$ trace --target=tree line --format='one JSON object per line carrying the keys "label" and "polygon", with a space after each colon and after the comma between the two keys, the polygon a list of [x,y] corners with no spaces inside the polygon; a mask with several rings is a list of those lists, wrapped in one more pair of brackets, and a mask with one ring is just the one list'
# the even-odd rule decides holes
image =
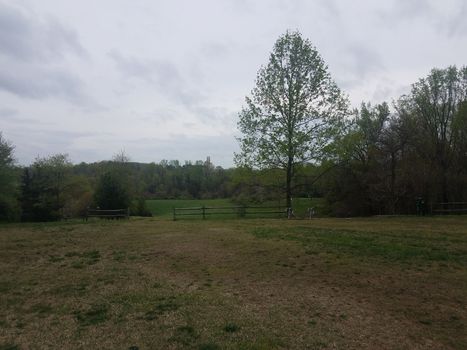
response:
{"label": "tree line", "polygon": [[233,170],[216,167],[209,161],[185,162],[182,166],[178,160],[164,160],[158,163],[143,163],[133,162],[122,152],[114,156],[112,160],[93,163],[72,164],[66,154],[58,154],[42,158],[37,158],[31,165],[24,167],[17,166],[14,161],[14,147],[0,135],[0,148],[7,157],[3,157],[0,166],[0,220],[5,221],[47,221],[70,217],[79,217],[86,213],[87,208],[116,209],[130,208],[132,215],[150,215],[145,206],[145,199],[183,199],[228,198],[232,197],[235,187],[232,181]]}
{"label": "tree line", "polygon": [[268,64],[260,68],[254,88],[239,116],[240,151],[235,157],[236,167],[228,169],[213,165],[210,160],[180,163],[176,160],[145,164],[130,161],[124,152],[117,153],[112,160],[93,163],[72,164],[66,154],[59,154],[37,159],[29,166],[19,167],[15,162],[13,145],[0,134],[0,220],[44,221],[83,215],[87,208],[118,209],[129,207],[134,215],[150,215],[145,206],[145,199],[186,199],[229,198],[238,203],[260,203],[273,200],[290,207],[293,197],[319,197],[324,199],[327,214],[339,216],[415,213],[419,204],[424,203],[427,208],[440,202],[467,201],[467,67],[435,69],[412,85],[410,92],[389,103],[371,104],[365,101],[359,108],[351,109],[347,99],[334,82],[316,48],[298,32],[285,32],[274,45]]}
{"label": "tree line", "polygon": [[467,190],[467,67],[449,67],[445,69],[433,69],[428,76],[414,83],[409,93],[394,101],[392,112],[387,102],[373,106],[364,102],[359,109],[351,110],[347,99],[332,79],[327,67],[315,47],[298,32],[287,32],[277,39],[267,64],[259,69],[255,85],[239,117],[238,126],[243,135],[239,138],[241,151],[236,157],[236,164],[253,169],[273,171],[283,178],[277,185],[282,187],[287,206],[291,206],[292,195],[313,183],[316,191],[326,198],[334,215],[359,215],[409,213],[413,212],[417,202],[424,207],[441,202],[466,201]]}

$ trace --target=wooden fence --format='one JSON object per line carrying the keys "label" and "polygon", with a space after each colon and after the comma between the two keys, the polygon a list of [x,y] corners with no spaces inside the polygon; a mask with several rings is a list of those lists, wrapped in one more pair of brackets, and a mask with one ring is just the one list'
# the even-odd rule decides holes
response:
{"label": "wooden fence", "polygon": [[467,202],[444,202],[440,203],[435,204],[432,209],[432,214],[438,215],[459,214],[467,214]]}
{"label": "wooden fence", "polygon": [[209,207],[203,206],[201,207],[173,208],[173,221],[177,220],[177,218],[189,216],[194,217],[199,217],[203,219],[214,216],[223,217],[236,217],[240,218],[245,217],[269,217],[273,216],[282,217],[289,217],[291,212],[288,208],[282,207],[244,206],[214,207]]}
{"label": "wooden fence", "polygon": [[130,215],[129,214],[129,208],[125,209],[106,210],[98,209],[90,209],[88,208],[85,218],[86,222],[90,217],[95,217],[111,219],[117,219],[124,218],[128,219]]}

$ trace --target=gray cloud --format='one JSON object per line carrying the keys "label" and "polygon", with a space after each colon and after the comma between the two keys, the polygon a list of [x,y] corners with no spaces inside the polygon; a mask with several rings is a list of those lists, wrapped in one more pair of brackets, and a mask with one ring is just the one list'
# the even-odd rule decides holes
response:
{"label": "gray cloud", "polygon": [[38,99],[53,97],[65,100],[72,103],[88,107],[97,105],[94,101],[84,93],[83,83],[79,77],[68,69],[61,67],[67,55],[86,57],[85,51],[79,42],[77,35],[74,31],[66,27],[53,17],[38,17],[22,9],[0,3],[0,90],[4,91],[23,98]]}
{"label": "gray cloud", "polygon": [[201,51],[203,55],[214,59],[224,58],[225,57],[231,52],[233,44],[232,43],[228,44],[220,42],[212,42],[204,44],[201,48]]}
{"label": "gray cloud", "polygon": [[[206,97],[198,90],[191,88],[189,80],[182,76],[178,68],[172,63],[164,60],[146,59],[125,56],[116,50],[112,50],[109,55],[114,61],[120,73],[127,79],[134,79],[142,81],[151,85],[160,94],[167,97],[180,106],[184,107],[186,111],[192,114],[196,121],[215,128],[225,128],[226,125],[233,126],[232,119],[232,114],[227,109],[206,105]],[[202,52],[212,58],[213,56],[226,55],[229,50],[227,46],[218,42],[212,42],[202,47]],[[162,122],[166,122],[169,118],[173,120],[178,118],[185,119],[175,112],[169,109],[167,110],[159,110],[157,116]],[[198,125],[193,122],[184,122],[183,126],[187,130],[194,128]]]}
{"label": "gray cloud", "polygon": [[321,0],[320,3],[322,7],[326,10],[329,17],[334,19],[342,17],[341,16],[341,11],[337,5],[335,0]]}
{"label": "gray cloud", "polygon": [[224,167],[230,167],[233,163],[233,154],[238,148],[237,143],[233,136],[226,137],[225,135],[196,137],[182,134],[173,134],[173,140],[164,140],[151,138],[134,140],[126,140],[124,146],[133,160],[138,161],[142,161],[149,162],[153,161],[158,162],[163,159],[177,159],[181,161],[188,160],[204,160],[209,155],[215,165],[220,165]]}
{"label": "gray cloud", "polygon": [[[0,69],[0,89],[22,97],[38,99],[54,96],[62,97],[69,101],[79,103],[87,100],[82,91],[82,84],[80,80],[72,74],[64,71],[42,67],[28,67],[18,67],[18,70],[6,70]],[[13,63],[10,67],[16,67]]]}
{"label": "gray cloud", "polygon": [[38,18],[14,7],[0,3],[0,54],[21,61],[29,62],[34,61],[46,62],[52,59],[63,58],[64,55],[69,52],[83,56],[85,52],[79,41],[75,32],[61,24],[60,22],[52,17],[45,19]]}
{"label": "gray cloud", "polygon": [[386,10],[381,10],[377,11],[383,20],[387,20],[393,24],[400,20],[412,20],[416,18],[429,16],[434,10],[432,6],[429,1],[425,0],[394,0]]}
{"label": "gray cloud", "polygon": [[[348,94],[356,106],[363,100],[390,100],[399,96],[407,86],[428,73],[431,68],[465,63],[467,49],[463,42],[467,33],[467,2],[463,0],[389,0],[385,2],[336,0],[236,0],[191,2],[183,0],[163,1],[141,0],[136,4],[125,1],[106,0],[91,2],[43,0],[0,0],[0,128],[17,147],[17,157],[24,163],[38,154],[45,155],[58,152],[68,152],[74,161],[108,159],[119,149],[125,148],[134,160],[157,161],[164,158],[203,159],[210,154],[216,164],[232,165],[232,154],[237,146],[234,137],[237,114],[252,87],[258,68],[267,61],[275,40],[288,29],[298,30],[315,44],[331,70],[333,77]],[[89,130],[105,130],[108,134],[90,134]],[[108,109],[97,109],[96,101],[105,105]],[[70,129],[80,134],[69,134]]]}
{"label": "gray cloud", "polygon": [[376,71],[384,70],[384,66],[381,55],[377,51],[373,50],[369,47],[361,44],[356,44],[349,47],[346,53],[348,54],[351,60],[351,68],[353,73],[359,78],[365,78],[370,74]]}
{"label": "gray cloud", "polygon": [[195,108],[194,107],[194,111],[198,117],[201,122],[214,126],[221,127],[227,127],[230,129],[235,128],[236,123],[237,113],[233,111],[233,113],[228,110],[224,108],[216,107],[199,106]]}
{"label": "gray cloud", "polygon": [[19,112],[15,109],[7,108],[0,108],[0,116],[4,118],[10,118],[16,116],[18,113]]}
{"label": "gray cloud", "polygon": [[359,43],[357,44],[349,45],[341,54],[343,67],[345,67],[342,76],[338,77],[341,87],[346,88],[351,88],[360,85],[365,84],[367,79],[374,74],[385,70],[385,66],[382,57],[378,52],[363,44]]}
{"label": "gray cloud", "polygon": [[17,110],[12,109],[8,108],[4,108],[0,109],[0,118],[1,116],[3,122],[11,124],[34,125],[34,126],[41,125],[50,124],[50,123],[37,120],[33,118],[22,117],[19,111]]}
{"label": "gray cloud", "polygon": [[467,21],[465,20],[467,15],[467,3],[463,0],[455,0],[447,2],[443,2],[430,0],[406,0],[402,1],[394,0],[390,8],[385,11],[377,11],[382,19],[393,25],[403,22],[418,20],[424,20],[431,25],[432,28],[439,31],[448,36],[465,36],[467,28]]}
{"label": "gray cloud", "polygon": [[467,20],[466,22],[467,14],[467,4],[465,1],[461,1],[461,3],[453,9],[449,15],[442,21],[437,25],[450,36],[466,36],[467,28]]}
{"label": "gray cloud", "polygon": [[27,165],[33,162],[36,157],[42,157],[60,153],[65,153],[70,155],[72,161],[77,162],[84,160],[91,161],[102,160],[106,152],[112,155],[112,149],[104,145],[98,149],[91,150],[83,149],[81,145],[86,145],[88,138],[103,140],[109,139],[109,134],[89,131],[83,131],[59,130],[44,126],[39,123],[33,123],[35,124],[23,125],[10,129],[7,134],[14,140],[19,139],[23,142],[14,142],[15,148],[15,154],[22,165]]}
{"label": "gray cloud", "polygon": [[144,59],[133,57],[125,56],[116,50],[112,50],[108,55],[112,58],[120,72],[124,77],[137,79],[148,83],[158,90],[160,94],[164,95],[189,108],[204,98],[198,91],[189,88],[189,84],[181,75],[177,67],[172,63],[166,60]]}
{"label": "gray cloud", "polygon": [[374,92],[372,96],[372,101],[378,103],[384,101],[389,102],[387,100],[388,96],[393,96],[392,100],[397,100],[401,96],[409,92],[412,86],[408,85],[400,84],[395,81],[391,80],[383,80],[374,88]]}

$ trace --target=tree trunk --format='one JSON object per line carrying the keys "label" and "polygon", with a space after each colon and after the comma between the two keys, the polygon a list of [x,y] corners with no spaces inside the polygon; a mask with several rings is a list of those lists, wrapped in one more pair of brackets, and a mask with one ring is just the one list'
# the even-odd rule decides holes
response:
{"label": "tree trunk", "polygon": [[446,153],[446,148],[444,144],[442,149],[439,153],[438,157],[441,170],[441,187],[442,201],[445,202],[449,202],[448,185],[448,174],[449,166],[448,161]]}
{"label": "tree trunk", "polygon": [[448,187],[447,170],[447,166],[446,168],[443,164],[442,175],[442,185],[441,183],[442,191],[442,201],[445,202],[449,202]]}
{"label": "tree trunk", "polygon": [[292,194],[291,185],[293,170],[293,159],[289,158],[286,171],[286,205],[287,209],[292,207]]}
{"label": "tree trunk", "polygon": [[396,201],[395,190],[396,170],[396,157],[395,152],[391,152],[391,189],[390,187],[391,195],[391,206],[390,211],[391,209],[391,214],[394,215],[396,211]]}

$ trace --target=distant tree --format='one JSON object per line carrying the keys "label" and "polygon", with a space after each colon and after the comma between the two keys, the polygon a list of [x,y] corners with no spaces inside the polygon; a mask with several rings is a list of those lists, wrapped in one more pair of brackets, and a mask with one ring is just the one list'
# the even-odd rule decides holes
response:
{"label": "distant tree", "polygon": [[126,150],[121,150],[115,154],[112,159],[113,162],[120,163],[126,163],[130,162],[131,158],[129,156],[125,151]]}
{"label": "distant tree", "polygon": [[466,161],[466,157],[464,145],[465,141],[465,130],[467,114],[464,107],[467,102],[467,67],[458,68],[452,66],[445,69],[433,69],[429,75],[412,85],[412,89],[410,94],[401,98],[397,104],[402,118],[413,119],[413,124],[417,125],[417,129],[412,131],[415,137],[414,144],[418,152],[426,161],[430,163],[438,183],[434,184],[439,190],[439,199],[445,202],[449,201],[449,177],[455,167]]}
{"label": "distant tree", "polygon": [[71,177],[71,171],[72,165],[66,154],[59,154],[48,157],[37,158],[33,164],[24,170],[22,181],[22,205],[24,213],[23,220],[42,221],[57,220],[63,216],[63,209],[67,200],[67,192]]}
{"label": "distant tree", "polygon": [[241,150],[236,156],[236,164],[258,168],[273,168],[282,169],[285,173],[286,206],[291,206],[292,186],[296,165],[308,162],[316,162],[321,160],[329,149],[331,143],[341,130],[343,119],[347,112],[347,100],[333,81],[324,62],[315,48],[297,32],[287,32],[276,41],[267,65],[259,70],[255,87],[252,91],[251,96],[246,98],[246,107],[240,112],[238,126],[243,135],[239,139]]}
{"label": "distant tree", "polygon": [[123,209],[131,207],[131,198],[124,179],[115,171],[106,171],[99,177],[94,196],[95,205],[102,209]]}
{"label": "distant tree", "polygon": [[0,221],[5,220],[9,221],[18,219],[19,215],[18,192],[19,187],[18,180],[17,171],[13,154],[14,148],[11,143],[4,139],[2,134],[0,131]]}
{"label": "distant tree", "polygon": [[325,181],[327,185],[326,196],[334,213],[339,216],[358,215],[367,215],[377,213],[382,200],[381,179],[387,176],[383,174],[381,161],[382,157],[381,151],[384,132],[390,114],[388,105],[384,103],[374,106],[369,103],[362,103],[360,109],[355,110],[355,118],[346,135],[340,140],[339,147],[340,158],[332,172],[328,174]]}
{"label": "distant tree", "polygon": [[36,205],[35,205],[38,200],[39,193],[39,189],[32,185],[32,179],[31,168],[27,167],[23,169],[21,180],[21,193],[20,197],[21,207],[21,221],[35,221],[37,214]]}
{"label": "distant tree", "polygon": [[114,154],[113,160],[107,163],[104,170],[99,177],[94,195],[94,201],[97,206],[102,209],[125,209],[132,206],[132,199],[134,195],[133,187],[131,179],[131,166],[129,163],[130,157],[123,151],[121,151],[115,155]]}
{"label": "distant tree", "polygon": [[151,217],[152,215],[151,211],[149,210],[147,206],[146,201],[143,197],[141,197],[137,199],[137,200],[131,211],[131,215],[147,217]]}
{"label": "distant tree", "polygon": [[87,210],[92,204],[93,194],[92,187],[90,182],[90,178],[82,175],[77,175],[73,174],[68,182],[68,184],[65,195],[66,195],[65,204],[63,208],[63,212],[64,216],[69,217],[85,217]]}

